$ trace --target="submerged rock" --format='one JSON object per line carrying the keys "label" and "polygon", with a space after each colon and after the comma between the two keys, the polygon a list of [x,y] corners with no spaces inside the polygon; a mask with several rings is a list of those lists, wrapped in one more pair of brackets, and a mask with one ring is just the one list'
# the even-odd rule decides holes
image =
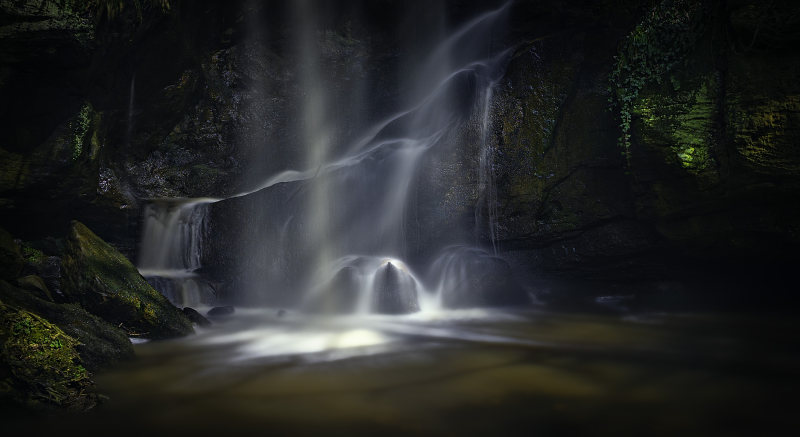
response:
{"label": "submerged rock", "polygon": [[7,282],[0,280],[0,299],[10,305],[38,314],[57,326],[66,333],[81,343],[75,346],[88,370],[94,371],[106,368],[115,363],[123,360],[132,358],[134,354],[132,346],[125,331],[88,312],[75,304],[59,304],[43,299],[27,290],[13,286]]}
{"label": "submerged rock", "polygon": [[168,338],[185,335],[193,332],[190,320],[163,296],[149,285],[127,258],[79,222],[73,220],[62,263],[63,291],[68,301],[80,303],[84,308],[110,322],[124,328],[129,334],[154,339]]}
{"label": "submerged rock", "polygon": [[203,327],[210,326],[212,323],[206,318],[193,308],[188,307],[184,307],[182,311],[185,316],[192,322],[197,324]]}
{"label": "submerged rock", "polygon": [[77,350],[79,342],[45,319],[33,313],[15,308],[0,301],[0,379],[0,397],[28,407],[61,407],[80,410],[89,409],[97,403],[97,395],[91,392],[93,384]]}
{"label": "submerged rock", "polygon": [[380,267],[376,274],[372,302],[372,312],[384,314],[404,314],[416,312],[420,310],[419,304],[417,300],[417,291],[415,281],[404,271],[395,266],[390,262],[388,262]]}
{"label": "submerged rock", "polygon": [[233,306],[218,306],[220,307],[215,307],[211,309],[207,312],[207,315],[213,317],[228,316],[234,314],[235,310]]}

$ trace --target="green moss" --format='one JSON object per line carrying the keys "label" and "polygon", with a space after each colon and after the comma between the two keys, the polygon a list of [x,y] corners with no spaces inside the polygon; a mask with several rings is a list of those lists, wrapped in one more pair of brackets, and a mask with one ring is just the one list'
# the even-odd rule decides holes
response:
{"label": "green moss", "polygon": [[125,256],[101,239],[79,222],[73,222],[65,253],[62,262],[63,291],[68,298],[78,302],[90,311],[116,325],[121,325],[132,335],[139,335],[151,338],[161,338],[185,335],[192,332],[191,322],[161,294],[149,285]]}
{"label": "green moss", "polygon": [[670,150],[664,157],[667,162],[677,165],[691,174],[711,180],[717,180],[716,163],[714,158],[715,140],[714,124],[718,113],[716,102],[718,86],[713,74],[698,78],[678,78],[674,75],[670,82],[659,87],[643,90],[633,109],[634,113],[641,121],[641,125],[633,129],[636,136],[640,138],[644,146]]}
{"label": "green moss", "polygon": [[46,256],[43,252],[39,250],[23,244],[21,247],[21,250],[23,258],[27,264],[33,265],[37,266],[42,264],[46,260]]}
{"label": "green moss", "polygon": [[79,343],[60,329],[38,315],[6,305],[0,301],[0,337],[2,362],[10,369],[3,383],[12,389],[11,397],[18,402],[29,404],[37,404],[41,403],[66,407],[73,406],[83,407],[93,402],[85,391],[90,387],[89,374],[82,364],[81,359],[76,349]]}
{"label": "green moss", "polygon": [[66,334],[80,342],[79,352],[84,366],[91,371],[102,369],[115,362],[133,357],[133,349],[126,333],[118,327],[105,321],[74,304],[58,304],[40,293],[36,293],[18,280],[17,288],[6,281],[0,281],[0,299],[8,305],[31,312],[43,317],[63,330]]}

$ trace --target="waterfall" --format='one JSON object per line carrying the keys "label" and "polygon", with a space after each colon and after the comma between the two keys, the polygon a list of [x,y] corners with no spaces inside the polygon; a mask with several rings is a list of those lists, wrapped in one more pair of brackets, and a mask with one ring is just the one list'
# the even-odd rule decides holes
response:
{"label": "waterfall", "polygon": [[[177,202],[154,202],[146,212],[140,269],[149,278],[196,281],[206,245],[229,250],[228,239],[238,238],[238,250],[223,255],[234,260],[226,278],[235,278],[226,294],[269,305],[288,305],[313,313],[400,314],[460,307],[520,302],[518,290],[511,282],[507,264],[497,257],[493,162],[489,117],[494,87],[508,60],[509,51],[497,45],[495,35],[502,32],[508,5],[482,14],[457,28],[423,56],[424,62],[405,80],[409,106],[365,128],[360,136],[343,135],[340,130],[354,118],[363,118],[363,102],[340,109],[333,95],[320,59],[324,34],[317,11],[306,1],[293,2],[292,17],[299,84],[297,138],[305,153],[304,168],[288,168],[268,176],[252,188],[222,199],[196,199]],[[479,226],[488,226],[489,251],[470,245]],[[210,211],[215,218],[211,241],[203,241]],[[264,148],[273,147],[266,139]]]}

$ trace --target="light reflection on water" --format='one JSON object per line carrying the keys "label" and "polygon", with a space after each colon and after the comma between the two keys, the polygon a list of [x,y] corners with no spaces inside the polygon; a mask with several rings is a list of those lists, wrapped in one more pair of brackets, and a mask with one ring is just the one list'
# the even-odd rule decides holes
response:
{"label": "light reflection on water", "polygon": [[173,435],[247,435],[272,432],[280,434],[352,434],[538,435],[770,435],[769,430],[796,424],[790,409],[796,392],[800,362],[793,340],[797,331],[795,321],[770,317],[707,315],[641,315],[636,317],[491,310],[471,310],[397,316],[332,317],[322,318],[289,312],[279,317],[275,310],[243,310],[190,338],[137,345],[138,362],[97,377],[98,388],[111,396],[111,401],[86,418],[57,421],[63,429],[100,430],[124,420],[131,435],[154,429]]}

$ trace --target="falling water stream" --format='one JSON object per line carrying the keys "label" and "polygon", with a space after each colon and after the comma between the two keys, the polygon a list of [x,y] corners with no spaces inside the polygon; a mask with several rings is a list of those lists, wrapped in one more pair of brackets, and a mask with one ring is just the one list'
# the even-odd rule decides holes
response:
{"label": "falling water stream", "polygon": [[[164,278],[173,284],[166,293],[177,306],[211,302],[212,295],[199,293],[194,272],[198,269],[208,205],[228,199],[246,197],[283,184],[295,184],[302,193],[270,213],[276,222],[284,221],[278,238],[272,238],[261,230],[245,237],[281,253],[308,252],[300,266],[292,266],[292,282],[300,309],[315,312],[400,314],[440,310],[443,302],[455,307],[521,303],[525,300],[520,290],[488,290],[475,275],[496,274],[498,266],[495,232],[495,211],[492,181],[492,151],[489,144],[491,94],[510,52],[494,43],[502,29],[508,5],[473,18],[438,44],[410,82],[419,102],[375,124],[351,144],[333,145],[335,113],[323,83],[316,45],[315,13],[307,1],[296,2],[294,13],[299,30],[298,43],[302,115],[301,140],[307,150],[306,170],[286,170],[268,177],[255,188],[223,199],[186,199],[153,201],[146,209],[139,268],[155,285],[163,287]],[[404,258],[409,254],[407,211],[420,182],[421,164],[434,150],[452,148],[453,139],[472,122],[477,128],[476,142],[479,165],[474,170],[478,193],[474,201],[475,219],[473,226],[487,225],[490,245],[487,252],[472,242],[452,238],[436,250],[449,264],[460,263],[462,267],[425,272],[425,282]],[[468,288],[464,294],[486,294],[480,298],[466,297],[464,304],[455,297],[459,290],[442,288],[441,283]],[[287,236],[286,227],[291,225],[302,230]],[[268,271],[279,268],[265,265],[255,268]],[[482,210],[489,210],[488,220],[480,218]],[[517,299],[499,295],[517,293]]]}
{"label": "falling water stream", "polygon": [[[765,345],[761,331],[784,333],[791,321],[772,319],[767,322],[734,317],[652,314],[636,316],[559,314],[535,309],[499,251],[491,137],[494,88],[509,58],[509,49],[498,45],[509,5],[477,15],[433,46],[408,81],[409,105],[343,142],[336,127],[348,111],[337,111],[326,87],[317,49],[318,19],[310,2],[298,0],[291,9],[303,93],[299,136],[307,153],[299,168],[288,168],[264,177],[261,183],[227,198],[155,199],[146,208],[138,268],[149,281],[176,305],[204,309],[221,303],[218,284],[204,277],[203,255],[215,238],[232,238],[212,232],[211,211],[238,202],[263,202],[267,220],[246,219],[238,246],[251,266],[240,270],[242,290],[264,297],[265,306],[238,306],[233,317],[211,319],[214,324],[185,339],[135,345],[139,361],[97,377],[98,387],[113,399],[87,420],[68,419],[58,423],[65,429],[102,432],[113,423],[115,436],[168,430],[189,435],[319,434],[341,433],[358,434],[547,435],[750,435],[759,414],[779,408],[793,388],[800,358],[791,348],[778,348],[769,362],[759,359],[767,347],[785,343],[779,335]],[[472,173],[472,222],[434,239],[441,229],[412,228],[417,198],[431,180],[422,171],[432,158]],[[281,287],[290,289],[292,305],[271,306],[269,296]],[[474,152],[476,165],[457,167],[446,157],[463,156],[464,149]],[[427,258],[411,247],[413,238],[429,243]],[[258,196],[275,192],[279,201],[268,203]],[[719,428],[720,419],[729,416],[732,421]]]}

